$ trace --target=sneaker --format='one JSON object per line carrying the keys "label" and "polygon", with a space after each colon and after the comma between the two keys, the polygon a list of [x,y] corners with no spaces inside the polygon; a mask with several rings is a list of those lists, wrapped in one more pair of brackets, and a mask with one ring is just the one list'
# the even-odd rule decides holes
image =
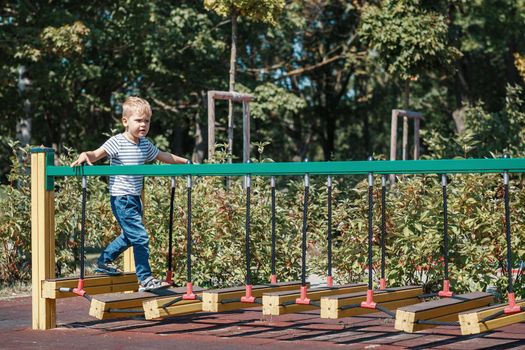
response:
{"label": "sneaker", "polygon": [[114,276],[123,274],[123,272],[117,268],[117,267],[110,263],[102,263],[98,262],[97,265],[97,269],[96,267],[95,272]]}
{"label": "sneaker", "polygon": [[158,289],[170,287],[170,284],[164,281],[159,280],[154,278],[151,276],[140,282],[139,288],[139,292],[142,292],[156,290]]}

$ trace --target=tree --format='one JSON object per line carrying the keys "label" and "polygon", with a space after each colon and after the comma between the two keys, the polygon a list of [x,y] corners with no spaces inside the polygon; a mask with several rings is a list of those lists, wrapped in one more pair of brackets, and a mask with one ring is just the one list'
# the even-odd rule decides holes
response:
{"label": "tree", "polygon": [[409,83],[411,79],[417,79],[418,75],[441,68],[450,69],[454,59],[460,53],[448,44],[448,28],[445,16],[436,11],[422,0],[383,0],[379,6],[370,6],[364,11],[360,33],[363,39],[368,42],[372,53],[377,53],[387,72],[405,81],[405,108],[409,108]]}
{"label": "tree", "polygon": [[[231,43],[229,79],[229,91],[235,91],[235,83],[237,52],[237,36],[238,32],[237,25],[239,17],[244,17],[251,20],[266,23],[275,24],[278,17],[285,5],[284,0],[204,0],[205,7],[209,10],[212,10],[220,15],[231,19]],[[231,162],[233,143],[233,103],[229,100],[228,123],[228,147],[227,152],[229,156],[229,161]]]}

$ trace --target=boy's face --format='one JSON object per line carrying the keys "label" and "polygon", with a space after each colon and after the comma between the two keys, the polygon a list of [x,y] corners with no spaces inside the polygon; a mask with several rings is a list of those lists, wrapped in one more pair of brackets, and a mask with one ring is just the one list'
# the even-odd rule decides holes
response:
{"label": "boy's face", "polygon": [[151,118],[145,115],[139,113],[135,113],[128,117],[123,117],[122,121],[125,128],[128,133],[135,139],[146,136],[149,130],[150,124],[150,120]]}

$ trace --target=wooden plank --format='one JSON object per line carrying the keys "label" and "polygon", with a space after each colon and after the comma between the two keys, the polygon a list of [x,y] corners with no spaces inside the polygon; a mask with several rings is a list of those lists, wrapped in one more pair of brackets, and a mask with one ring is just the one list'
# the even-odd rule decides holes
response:
{"label": "wooden plank", "polygon": [[[232,288],[228,288],[203,291],[202,297],[203,301],[202,310],[208,312],[220,312],[240,309],[241,308],[258,307],[262,305],[255,303],[243,303],[239,302],[223,303],[222,302],[228,299],[236,299],[245,295],[245,287],[234,287]],[[260,298],[265,293],[280,291],[297,290],[302,284],[297,281],[295,282],[283,282],[275,284],[254,285],[252,291],[252,295],[257,298]]]}
{"label": "wooden plank", "polygon": [[[293,304],[284,306],[282,304],[293,301],[300,297],[300,292],[296,290],[289,291],[266,293],[263,294],[263,315],[280,315],[316,309],[320,307],[313,305]],[[367,285],[363,283],[361,284],[350,284],[333,287],[323,287],[313,288],[308,290],[308,297],[312,301],[319,301],[324,296],[343,294],[366,291]]]}
{"label": "wooden plank", "polygon": [[[87,276],[84,281],[84,288],[88,294],[96,294],[129,291],[134,291],[138,290],[138,283],[135,273],[127,273],[117,276],[101,275]],[[60,292],[59,288],[75,288],[78,284],[78,277],[65,277],[67,278],[48,279],[42,282],[42,293],[45,298],[55,299],[78,296],[76,294]]]}
{"label": "wooden plank", "polygon": [[[371,313],[379,312],[379,310],[362,308],[358,307],[350,309],[342,310],[340,308],[347,305],[358,304],[366,300],[366,292],[360,292],[356,293],[346,294],[341,295],[329,296],[321,298],[321,318],[325,318],[334,319]],[[405,286],[403,287],[397,287],[374,291],[374,301],[386,308],[393,311],[400,307],[415,304],[420,300],[416,297],[424,292],[422,286]]]}
{"label": "wooden plank", "polygon": [[486,306],[493,302],[493,295],[483,292],[474,292],[471,293],[453,296],[454,297],[440,299],[408,306],[397,309],[396,314],[395,329],[411,333],[423,329],[434,327],[437,325],[425,325],[417,324],[418,320],[456,321],[458,321],[458,314],[464,311],[474,309],[482,306]]}
{"label": "wooden plank", "polygon": [[[92,298],[89,314],[94,317],[102,320],[107,319],[129,317],[143,314],[143,302],[146,300],[156,298],[160,296],[180,296],[186,292],[186,287],[173,287],[171,288],[162,289],[146,292],[124,293],[115,293],[98,295]],[[111,312],[111,309],[136,309],[141,311],[136,313],[124,312]],[[194,287],[195,291],[203,290],[198,287]]]}
{"label": "wooden plank", "polygon": [[[162,297],[172,297],[179,296],[186,293],[187,290],[186,287],[172,287],[168,288],[163,288],[151,291],[142,292],[126,293],[115,293],[98,295],[93,298],[106,303],[112,303],[130,300],[142,300],[155,298]],[[193,289],[194,292],[202,292],[204,289],[200,287],[194,286]]]}
{"label": "wooden plank", "polygon": [[[512,324],[525,321],[525,312],[516,313],[516,314],[503,315],[495,319],[481,322],[483,319],[496,313],[503,310],[508,304],[499,304],[473,310],[459,314],[459,319],[462,335],[477,334],[502,327]],[[525,307],[525,300],[520,300],[516,301],[517,306]]]}

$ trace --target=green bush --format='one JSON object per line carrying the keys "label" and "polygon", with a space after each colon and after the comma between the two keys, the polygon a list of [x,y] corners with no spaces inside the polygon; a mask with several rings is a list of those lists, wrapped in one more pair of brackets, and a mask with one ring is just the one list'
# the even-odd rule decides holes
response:
{"label": "green bush", "polygon": [[[500,175],[449,175],[448,195],[450,247],[450,280],[455,291],[483,290],[489,285],[496,285],[504,295],[507,279],[496,270],[506,272],[503,191]],[[422,284],[430,291],[439,290],[443,276],[442,245],[443,212],[440,177],[436,175],[399,177],[395,186],[389,187],[387,199],[387,278],[389,285]],[[240,177],[233,179],[230,188],[224,187],[224,178],[214,177],[194,177],[192,224],[193,244],[193,280],[204,287],[243,284],[245,275],[244,244],[245,197]],[[4,282],[30,279],[30,184],[28,170],[28,151],[12,143],[11,171],[8,184],[0,187],[0,279]],[[364,281],[366,276],[368,187],[365,178],[354,178],[355,187],[343,177],[335,177],[334,182],[333,223],[334,243],[334,275],[337,283]],[[280,181],[277,196],[277,267],[279,280],[291,280],[300,278],[303,184],[302,177]],[[63,276],[77,274],[80,225],[81,195],[80,178],[56,179],[55,213],[57,274]],[[270,277],[271,253],[270,187],[268,178],[254,177],[252,181],[251,220],[252,267],[253,283],[264,282]],[[145,185],[145,223],[151,237],[151,263],[156,275],[163,275],[166,269],[170,187],[170,178],[146,178]],[[325,177],[312,177],[308,218],[308,273],[326,274],[327,197]],[[111,212],[105,178],[89,178],[87,210],[87,247],[104,247],[120,232]],[[186,177],[177,178],[174,218],[174,278],[179,285],[186,281]],[[525,194],[521,178],[514,174],[511,178],[511,210],[514,258],[514,267],[525,259]],[[380,257],[380,178],[376,177],[374,196],[374,271],[378,276]],[[523,296],[523,281],[519,277],[514,284],[517,294]],[[67,165],[76,154],[60,155],[58,162]]]}

